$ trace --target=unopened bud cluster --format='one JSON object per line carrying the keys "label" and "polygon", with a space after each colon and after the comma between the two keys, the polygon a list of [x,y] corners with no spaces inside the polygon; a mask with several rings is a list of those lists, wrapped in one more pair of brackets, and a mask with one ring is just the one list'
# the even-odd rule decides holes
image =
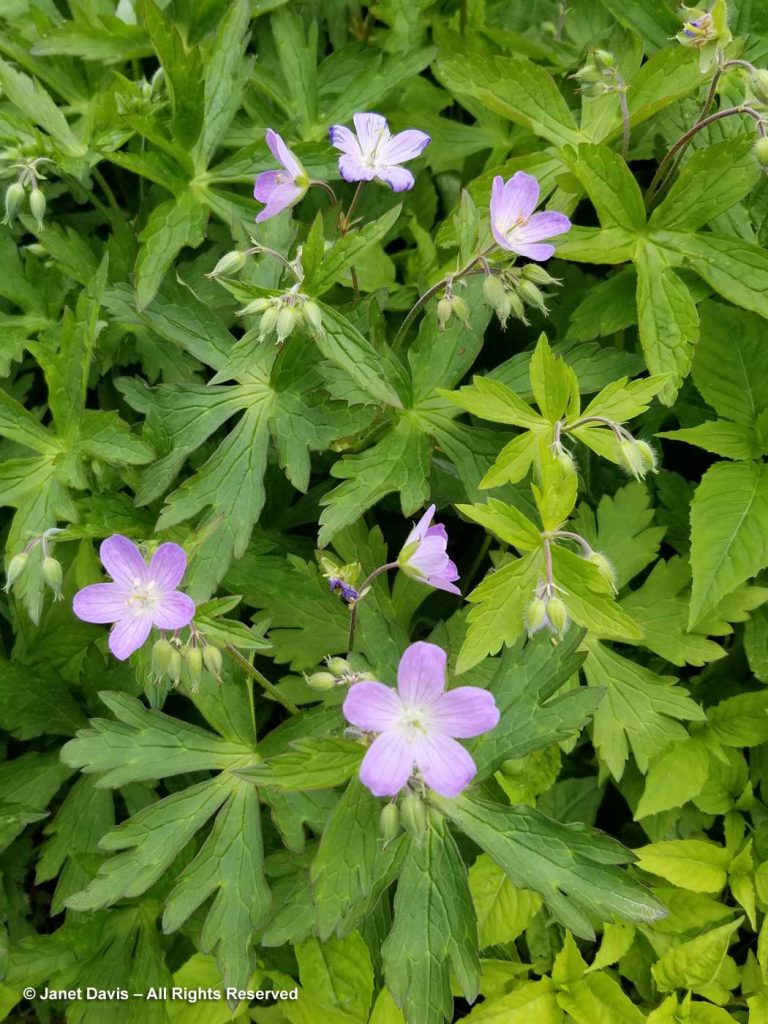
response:
{"label": "unopened bud cluster", "polygon": [[579,83],[579,91],[589,97],[599,97],[607,94],[626,91],[626,86],[618,70],[614,56],[608,51],[601,49],[594,49],[591,53],[588,62],[576,72],[571,77]]}
{"label": "unopened bud cluster", "polygon": [[360,574],[361,568],[359,562],[351,563],[340,567],[327,558],[321,558],[321,564],[322,574],[328,581],[329,588],[331,592],[338,595],[346,606],[353,607],[367,591],[360,593],[355,585]]}
{"label": "unopened bud cluster", "polygon": [[217,682],[221,682],[221,674],[223,666],[223,656],[220,649],[203,640],[199,633],[195,632],[189,641],[183,645],[178,637],[168,638],[162,635],[152,646],[151,661],[153,680],[158,684],[167,677],[175,688],[183,681],[189,685],[192,692],[198,692],[204,671],[210,674]]}
{"label": "unopened bud cluster", "polygon": [[384,847],[394,841],[404,829],[410,834],[412,840],[417,846],[421,846],[427,833],[429,818],[429,812],[427,806],[421,796],[409,790],[400,800],[399,804],[395,802],[387,803],[381,811],[379,821],[379,836]]}
{"label": "unopened bud cluster", "polygon": [[44,175],[39,171],[39,164],[43,162],[50,162],[48,158],[38,157],[31,160],[19,160],[11,165],[20,169],[17,179],[7,186],[4,199],[4,217],[2,223],[9,226],[22,211],[27,200],[30,212],[36,223],[37,230],[42,231],[44,227],[44,220],[46,209],[46,198],[39,186],[39,180],[44,179]]}
{"label": "unopened bud cluster", "polygon": [[325,662],[325,669],[317,671],[309,675],[304,675],[305,681],[309,687],[320,692],[331,690],[338,686],[348,686],[360,682],[375,680],[375,676],[369,672],[355,670],[346,659],[337,656],[327,658]]}
{"label": "unopened bud cluster", "polygon": [[639,480],[644,480],[648,472],[657,472],[657,460],[655,452],[647,442],[633,437],[628,434],[617,439],[618,455],[619,463],[627,473]]}
{"label": "unopened bud cluster", "polygon": [[[51,542],[62,530],[51,528],[30,541],[23,550],[12,557],[8,564],[4,589],[7,594],[23,576],[28,577],[31,570],[41,578],[45,586],[52,591],[54,600],[62,600],[63,570],[61,564],[51,553]],[[40,546],[40,555],[31,560],[30,556]]]}
{"label": "unopened bud cluster", "polygon": [[302,327],[312,335],[322,337],[324,333],[322,312],[318,304],[311,298],[299,292],[291,291],[283,295],[269,298],[256,298],[238,311],[240,315],[252,315],[261,314],[259,340],[263,341],[274,335],[277,345],[284,343],[297,327]]}
{"label": "unopened bud cluster", "polygon": [[469,310],[464,300],[459,296],[453,293],[452,289],[448,285],[443,296],[437,303],[437,317],[440,330],[444,330],[451,318],[455,316],[466,326],[469,322]]}
{"label": "unopened bud cluster", "polygon": [[530,637],[544,629],[550,630],[555,636],[562,637],[565,633],[569,624],[568,610],[565,602],[557,593],[557,586],[552,582],[540,582],[536,589],[535,595],[526,608],[525,615],[526,629]]}
{"label": "unopened bud cluster", "polygon": [[491,273],[486,276],[483,283],[484,301],[495,311],[502,329],[505,329],[510,316],[527,325],[526,307],[535,308],[546,316],[549,310],[546,304],[547,294],[541,289],[548,286],[557,286],[560,282],[537,264],[531,263],[520,268],[512,267],[497,273]]}

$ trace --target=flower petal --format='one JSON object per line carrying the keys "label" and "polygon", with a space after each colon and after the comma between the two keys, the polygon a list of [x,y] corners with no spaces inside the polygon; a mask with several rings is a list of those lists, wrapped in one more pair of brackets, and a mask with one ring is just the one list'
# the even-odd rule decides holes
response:
{"label": "flower petal", "polygon": [[375,173],[375,177],[390,186],[394,192],[399,192],[409,190],[414,187],[415,180],[411,172],[404,168],[392,166],[376,167]]}
{"label": "flower petal", "polygon": [[300,176],[304,174],[304,170],[301,164],[279,134],[268,128],[265,136],[267,144],[273,155],[289,172],[293,178]]}
{"label": "flower petal", "polygon": [[152,617],[148,611],[141,614],[133,614],[118,621],[113,628],[109,635],[109,649],[118,660],[126,660],[130,655],[144,644],[152,628]]}
{"label": "flower petal", "polygon": [[268,203],[274,190],[278,187],[278,179],[280,172],[276,170],[270,170],[260,173],[256,179],[254,187],[254,198],[263,203]]}
{"label": "flower petal", "polygon": [[446,692],[441,695],[430,716],[430,725],[435,731],[448,736],[459,738],[470,738],[495,728],[499,721],[500,715],[493,696],[489,691],[477,687],[463,686]]}
{"label": "flower petal", "polygon": [[431,734],[420,737],[413,745],[413,753],[420,773],[426,785],[442,796],[455,797],[471,782],[477,771],[475,763],[464,747],[448,736]]}
{"label": "flower petal", "polygon": [[403,711],[402,702],[394,689],[379,682],[360,682],[352,685],[349,689],[343,705],[343,713],[347,720],[356,727],[366,731],[381,733],[391,729]]}
{"label": "flower petal", "polygon": [[432,528],[431,523],[436,510],[435,504],[431,504],[421,518],[414,526],[406,540],[405,545],[424,538]]}
{"label": "flower petal", "polygon": [[359,143],[357,138],[350,129],[342,125],[332,125],[329,130],[329,136],[331,144],[345,154],[356,157],[359,160],[362,156]]}
{"label": "flower petal", "polygon": [[535,242],[565,233],[570,229],[571,223],[568,217],[556,211],[542,211],[533,215],[526,224],[521,226],[515,230],[515,239],[525,243]]}
{"label": "flower petal", "polygon": [[150,561],[149,570],[149,577],[159,587],[165,590],[173,590],[177,587],[184,575],[186,568],[186,553],[182,547],[174,543],[167,542],[160,545]]}
{"label": "flower petal", "polygon": [[289,182],[284,184],[276,186],[269,197],[265,209],[260,212],[254,220],[258,223],[275,216],[296,203],[304,194],[307,190]]}
{"label": "flower petal", "polygon": [[538,204],[540,191],[538,180],[533,176],[519,170],[506,183],[504,187],[504,213],[510,225],[519,220],[529,218]]}
{"label": "flower petal", "polygon": [[128,593],[124,585],[115,583],[101,583],[86,587],[75,594],[73,601],[73,610],[76,616],[86,622],[102,624],[115,622],[126,614]]}
{"label": "flower petal", "polygon": [[393,796],[405,786],[413,770],[414,762],[412,747],[398,732],[386,732],[376,738],[366,753],[360,767],[360,780],[376,797]]}
{"label": "flower petal", "polygon": [[148,567],[136,544],[122,535],[116,534],[103,541],[100,547],[100,558],[108,573],[117,582],[123,582],[131,584],[137,579],[143,582],[148,579]]}
{"label": "flower petal", "polygon": [[444,568],[449,561],[446,551],[446,538],[439,535],[432,535],[423,538],[419,543],[417,548],[408,560],[408,567],[415,569],[424,576],[441,575]]}
{"label": "flower petal", "polygon": [[556,248],[548,243],[533,243],[525,244],[521,243],[506,247],[520,255],[532,260],[540,262],[546,261],[552,257]]}
{"label": "flower petal", "polygon": [[386,118],[376,113],[354,113],[353,119],[361,150],[364,157],[372,154],[378,144],[389,141],[390,135]]}
{"label": "flower petal", "polygon": [[172,591],[163,595],[161,599],[151,612],[151,621],[157,628],[173,630],[180,629],[188,625],[194,617],[196,606],[191,597],[178,591]]}
{"label": "flower petal", "polygon": [[404,704],[409,705],[431,704],[438,699],[445,689],[447,658],[446,652],[436,645],[426,642],[416,642],[409,646],[400,659],[397,676],[399,693]]}
{"label": "flower petal", "polygon": [[431,137],[422,131],[411,129],[399,133],[391,137],[383,148],[382,157],[385,163],[392,165],[399,164],[418,157],[431,141]]}
{"label": "flower petal", "polygon": [[427,577],[426,583],[435,588],[457,595],[461,595],[461,590],[452,582],[460,578],[455,564],[449,559],[444,569],[441,574]]}
{"label": "flower petal", "polygon": [[339,159],[339,169],[341,177],[347,182],[366,181],[372,180],[374,176],[374,171],[370,168],[365,167],[358,156],[344,154]]}

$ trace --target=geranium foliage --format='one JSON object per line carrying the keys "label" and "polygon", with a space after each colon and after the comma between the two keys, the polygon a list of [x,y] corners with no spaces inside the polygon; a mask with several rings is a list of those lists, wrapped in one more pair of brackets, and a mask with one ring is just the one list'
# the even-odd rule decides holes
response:
{"label": "geranium foliage", "polygon": [[768,297],[768,7],[744,0],[677,10],[671,0],[377,0],[6,0],[0,7],[0,165],[6,214],[0,231],[0,493],[5,565],[0,662],[0,1019],[132,1024],[254,1021],[258,1024],[720,1024],[768,1022]]}

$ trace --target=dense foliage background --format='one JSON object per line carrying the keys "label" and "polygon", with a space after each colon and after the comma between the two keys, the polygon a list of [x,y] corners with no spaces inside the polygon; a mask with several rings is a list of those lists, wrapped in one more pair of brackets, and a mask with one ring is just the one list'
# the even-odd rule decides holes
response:
{"label": "dense foliage background", "polygon": [[[368,6],[345,0],[4,0],[0,12],[0,132],[9,217],[0,233],[0,498],[7,567],[24,550],[29,559],[2,600],[0,820],[2,1015],[16,1020],[209,1024],[235,1017],[264,1024],[524,1024],[768,1022],[768,589],[758,584],[768,562],[768,182],[761,168],[768,10],[759,0],[734,0],[680,16],[668,0],[383,0]],[[306,684],[327,657],[347,655],[350,611],[327,584],[328,560],[363,576],[396,557],[413,520],[434,501],[470,603],[395,573],[381,575],[360,605],[353,668],[390,683],[408,641],[427,639],[449,651],[452,679],[492,689],[502,714],[498,729],[471,743],[478,780],[456,801],[431,796],[427,833],[380,842],[378,801],[355,778],[364,747],[344,734],[341,685],[322,692]],[[106,631],[72,615],[74,591],[102,579],[97,544],[111,534],[184,545],[201,629],[226,652],[222,677],[155,682],[148,649],[123,663],[107,654]],[[523,286],[504,331],[476,274],[454,289],[468,307],[439,330],[435,297],[397,334],[416,299],[487,246],[490,180],[522,170],[538,178],[545,203],[574,221],[546,268],[561,284]],[[254,177],[276,165],[263,140],[267,127],[280,131],[313,178],[329,182],[347,210],[355,187],[341,181],[327,129],[361,111],[381,111],[395,130],[417,128],[432,135],[408,192],[367,184],[349,227],[324,191],[312,188],[293,211],[255,225]],[[299,324],[282,345],[258,340],[260,315],[237,313],[251,300],[284,293],[296,276],[275,257],[254,251],[236,273],[208,277],[224,254],[254,241],[293,261],[323,318],[319,332]],[[24,1000],[23,988],[146,990],[169,986],[301,989],[297,1001]],[[546,554],[570,625],[525,636]],[[655,447],[658,473],[622,453],[610,423]],[[609,559],[616,577],[569,542],[563,528]],[[63,566],[63,601],[52,601],[56,568],[43,571],[44,549]]]}

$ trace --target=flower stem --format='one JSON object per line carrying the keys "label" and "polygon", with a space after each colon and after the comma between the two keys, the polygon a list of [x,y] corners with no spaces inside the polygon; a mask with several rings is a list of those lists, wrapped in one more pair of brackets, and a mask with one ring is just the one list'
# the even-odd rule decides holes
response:
{"label": "flower stem", "polygon": [[352,605],[347,650],[350,655],[353,651],[357,622],[357,608],[360,600],[364,599],[366,588],[380,575],[388,571],[399,567],[399,563],[395,561],[383,565],[374,570],[362,583],[359,589],[361,597]]}
{"label": "flower stem", "polygon": [[624,80],[621,76],[617,75],[620,87],[618,95],[622,115],[623,127],[622,150],[622,157],[626,161],[628,157],[630,145],[630,134],[631,128],[629,111]]}
{"label": "flower stem", "polygon": [[[359,181],[351,202],[346,212],[341,212],[339,216],[339,231],[341,238],[345,237],[348,232],[351,225],[352,217],[353,213],[356,208],[366,181]],[[359,282],[355,265],[350,265],[350,271],[355,299],[359,301],[360,295]]]}
{"label": "flower stem", "polygon": [[314,186],[323,189],[331,198],[333,206],[338,206],[338,198],[335,192],[329,184],[320,180],[312,180],[310,183],[310,187]]}
{"label": "flower stem", "polygon": [[300,713],[300,709],[281,693],[277,687],[272,683],[241,654],[239,650],[231,644],[227,644],[226,649],[236,662],[250,675],[279,703],[292,714],[296,714]]}

